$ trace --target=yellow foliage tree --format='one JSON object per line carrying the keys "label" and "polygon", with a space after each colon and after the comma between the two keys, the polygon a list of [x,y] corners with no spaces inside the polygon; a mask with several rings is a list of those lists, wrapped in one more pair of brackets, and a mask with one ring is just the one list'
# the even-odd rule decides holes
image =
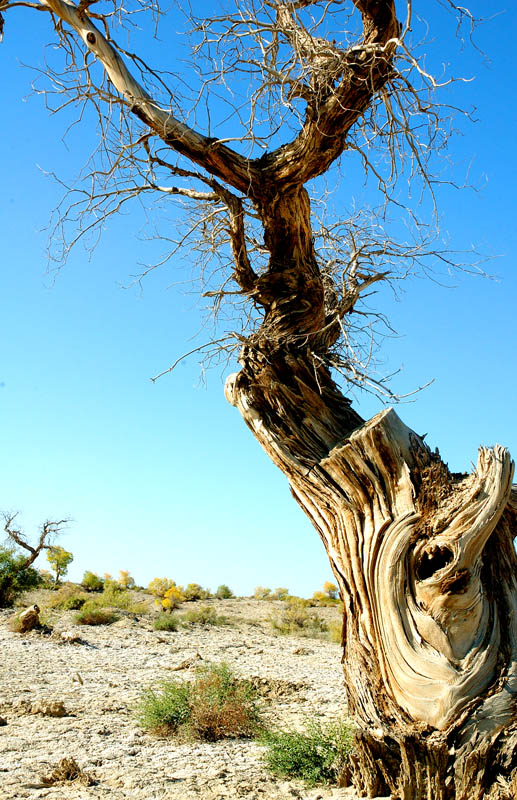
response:
{"label": "yellow foliage tree", "polygon": [[118,581],[120,585],[126,589],[132,588],[135,584],[135,580],[130,574],[128,570],[119,570],[119,577]]}
{"label": "yellow foliage tree", "polygon": [[185,599],[183,592],[183,587],[182,587],[175,584],[169,588],[161,600],[161,605],[164,610],[171,611],[179,606]]}
{"label": "yellow foliage tree", "polygon": [[326,580],[323,586],[323,590],[326,596],[330,599],[334,600],[338,599],[338,587],[334,584]]}

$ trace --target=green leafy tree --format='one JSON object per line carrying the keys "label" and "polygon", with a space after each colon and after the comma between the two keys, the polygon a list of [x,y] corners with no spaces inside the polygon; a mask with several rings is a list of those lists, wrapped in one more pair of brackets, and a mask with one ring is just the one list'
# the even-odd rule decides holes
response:
{"label": "green leafy tree", "polygon": [[81,584],[85,590],[92,592],[101,592],[104,587],[104,580],[95,573],[91,571],[87,570],[84,573]]}
{"label": "green leafy tree", "polygon": [[51,546],[47,552],[47,559],[55,574],[55,584],[57,585],[62,577],[67,574],[68,567],[73,560],[73,554],[60,546]]}
{"label": "green leafy tree", "polygon": [[223,584],[216,589],[215,596],[218,599],[229,599],[235,596],[232,591],[227,585]]}

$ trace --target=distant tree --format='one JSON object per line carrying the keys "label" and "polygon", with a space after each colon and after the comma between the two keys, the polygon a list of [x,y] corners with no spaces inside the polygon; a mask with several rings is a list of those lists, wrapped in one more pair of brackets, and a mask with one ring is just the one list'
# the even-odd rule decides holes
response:
{"label": "distant tree", "polygon": [[86,591],[100,592],[103,590],[104,584],[104,580],[95,573],[91,571],[87,570],[84,573],[81,584]]}
{"label": "distant tree", "polygon": [[45,521],[40,528],[35,545],[31,544],[23,531],[15,526],[18,513],[3,513],[4,528],[7,538],[7,546],[0,549],[0,606],[9,606],[21,592],[35,587],[41,583],[41,575],[31,566],[42,552],[51,548],[53,540],[60,532],[69,520]]}
{"label": "distant tree", "polygon": [[171,612],[180,606],[186,599],[184,594],[183,587],[175,584],[169,588],[161,599],[161,606],[163,609]]}
{"label": "distant tree", "polygon": [[288,597],[289,593],[288,589],[284,587],[278,587],[269,595],[269,599],[274,600],[284,600]]}
{"label": "distant tree", "polygon": [[229,599],[235,596],[232,591],[227,585],[223,584],[218,586],[215,593],[215,597],[218,599]]}
{"label": "distant tree", "polygon": [[47,559],[55,573],[55,585],[59,584],[61,578],[67,574],[68,567],[73,560],[73,554],[60,546],[50,546],[47,551]]}
{"label": "distant tree", "polygon": [[194,583],[189,583],[183,591],[184,599],[187,601],[194,601],[204,599],[208,599],[210,596],[210,592],[208,589],[204,589],[200,584]]}
{"label": "distant tree", "polygon": [[328,598],[333,600],[338,598],[339,591],[337,586],[331,582],[325,581],[323,585],[323,590],[325,594]]}
{"label": "distant tree", "polygon": [[118,581],[122,587],[127,589],[135,587],[135,581],[134,579],[127,570],[119,570],[119,577]]}
{"label": "distant tree", "polygon": [[148,590],[154,597],[160,598],[164,596],[168,589],[176,585],[174,581],[170,579],[164,577],[162,578],[156,578],[152,579],[148,586]]}

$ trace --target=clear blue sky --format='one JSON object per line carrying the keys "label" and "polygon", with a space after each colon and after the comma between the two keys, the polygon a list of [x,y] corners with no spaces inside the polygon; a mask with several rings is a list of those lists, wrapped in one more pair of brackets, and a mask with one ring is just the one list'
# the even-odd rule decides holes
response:
{"label": "clear blue sky", "polygon": [[[60,543],[75,554],[68,576],[79,581],[85,569],[115,574],[128,568],[139,584],[164,574],[182,583],[195,581],[213,588],[227,582],[239,594],[251,593],[255,585],[286,586],[294,593],[309,595],[332,576],[319,538],[291,498],[285,478],[268,461],[238,415],[224,400],[222,375],[216,369],[207,376],[207,386],[199,385],[199,367],[194,358],[153,385],[149,379],[204,338],[193,339],[201,324],[198,298],[176,282],[175,265],[147,280],[142,290],[120,288],[146,257],[146,244],[130,236],[141,221],[130,213],[110,227],[91,260],[78,248],[54,282],[46,273],[46,224],[61,190],[43,171],[72,175],[88,156],[87,134],[73,133],[68,147],[62,143],[63,119],[47,115],[41,96],[27,99],[32,73],[19,64],[41,65],[47,18],[28,9],[7,13],[4,41],[0,47],[2,125],[0,129],[2,190],[0,197],[2,228],[0,284],[0,509],[21,511],[20,522],[30,534],[43,519],[69,516],[73,520]],[[481,188],[476,192],[444,189],[440,198],[443,225],[456,249],[474,246],[498,256],[488,267],[498,281],[458,275],[447,282],[455,289],[446,289],[423,279],[408,280],[401,303],[387,300],[386,309],[401,336],[386,343],[386,368],[405,368],[393,387],[405,392],[433,378],[434,384],[398,410],[403,420],[439,449],[453,470],[468,470],[480,444],[502,443],[517,455],[515,325],[517,292],[514,187],[516,179],[515,132],[517,128],[513,57],[517,10],[508,0],[490,4],[490,13],[503,12],[483,25],[477,40],[491,61],[452,45],[443,16],[436,16],[430,51],[474,82],[456,86],[450,98],[462,106],[476,105],[476,124],[464,124],[450,151],[453,160],[462,171],[472,162],[469,178]],[[382,408],[373,397],[356,397],[355,406],[367,418]],[[472,12],[486,13],[487,3],[476,0]],[[430,3],[415,3],[425,14]]]}

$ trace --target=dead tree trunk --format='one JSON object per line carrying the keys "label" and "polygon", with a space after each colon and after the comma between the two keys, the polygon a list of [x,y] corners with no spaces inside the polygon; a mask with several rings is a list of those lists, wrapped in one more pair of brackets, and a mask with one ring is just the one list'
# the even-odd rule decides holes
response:
{"label": "dead tree trunk", "polygon": [[351,778],[358,792],[372,796],[389,793],[402,800],[474,800],[513,797],[508,787],[517,764],[515,708],[517,689],[516,555],[513,546],[517,506],[512,491],[513,462],[504,448],[481,449],[473,475],[455,475],[389,408],[365,424],[335,387],[327,370],[310,365],[288,348],[281,356],[259,354],[256,347],[242,352],[243,370],[228,379],[226,393],[270,457],[288,477],[292,493],[320,533],[344,601],[343,664],[349,709],[358,726],[357,745],[352,761]]}
{"label": "dead tree trunk", "polygon": [[[405,24],[398,23],[394,0],[354,0],[327,4],[319,22],[300,12],[318,4],[312,0],[258,2],[258,16],[241,13],[214,19],[214,40],[207,20],[202,23],[203,39],[222,47],[231,32],[231,71],[252,65],[239,24],[255,39],[260,81],[240,140],[248,153],[262,139],[252,126],[281,106],[290,113],[273,122],[260,157],[246,157],[221,140],[190,128],[168,103],[178,92],[165,91],[165,104],[146,89],[164,82],[139,56],[118,48],[110,30],[113,16],[67,0],[43,0],[35,6],[49,12],[67,57],[66,80],[59,72],[51,87],[71,84],[73,101],[89,98],[121,109],[120,139],[125,155],[105,143],[108,169],[87,176],[101,181],[102,193],[88,189],[84,207],[103,224],[113,211],[104,180],[119,168],[124,175],[120,195],[150,191],[178,195],[225,209],[228,225],[207,226],[209,249],[220,247],[219,230],[227,230],[233,254],[233,279],[240,295],[259,308],[263,324],[247,338],[239,334],[242,370],[227,381],[227,394],[268,454],[287,476],[294,496],[311,519],[323,540],[344,601],[343,661],[349,708],[359,727],[351,777],[358,790],[373,796],[389,791],[399,800],[498,800],[517,795],[517,713],[516,559],[512,539],[516,531],[517,497],[511,487],[513,465],[505,449],[482,450],[473,476],[452,475],[438,457],[389,410],[364,423],[333,381],[329,369],[359,297],[372,283],[389,277],[389,259],[398,260],[401,248],[376,240],[357,249],[355,241],[328,264],[326,247],[316,256],[307,183],[324,174],[347,149],[358,150],[389,201],[397,174],[408,176],[397,155],[404,142],[426,185],[432,185],[425,166],[437,140],[437,112],[409,82],[407,69],[398,72],[399,54],[430,90],[437,85],[407,49],[404,38],[411,26],[411,2]],[[340,44],[326,38],[328,16],[343,6],[356,15],[363,31],[355,38],[348,31]],[[95,86],[78,65],[95,60],[104,67],[106,81]],[[387,184],[369,158],[378,138],[389,176]],[[141,125],[128,147],[125,115],[136,117]],[[145,86],[130,73],[126,61],[149,78]],[[359,121],[366,132],[362,151],[354,132]],[[154,181],[158,166],[167,176],[164,187]],[[431,120],[429,138],[418,138],[427,118]],[[412,263],[416,249],[406,244],[402,248]],[[73,220],[82,206],[73,200],[70,205]],[[174,160],[163,159],[164,146],[175,152]],[[182,186],[187,177],[204,190]],[[236,105],[234,121],[247,118]],[[185,159],[189,168],[180,167],[175,156]],[[104,112],[100,113],[100,131],[105,131]],[[226,279],[216,296],[225,295]]]}

